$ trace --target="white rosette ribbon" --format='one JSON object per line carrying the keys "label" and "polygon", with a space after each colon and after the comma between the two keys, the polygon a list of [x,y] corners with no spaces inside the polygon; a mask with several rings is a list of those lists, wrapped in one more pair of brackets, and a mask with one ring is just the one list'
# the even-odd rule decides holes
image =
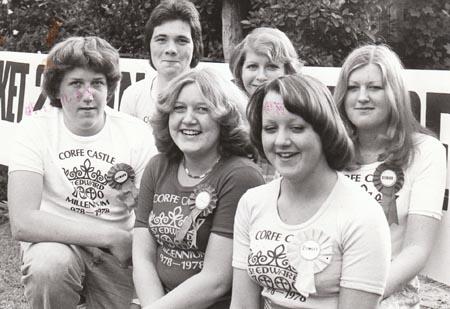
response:
{"label": "white rosette ribbon", "polygon": [[330,237],[322,231],[314,229],[301,232],[295,235],[292,239],[286,246],[286,255],[291,265],[297,272],[297,276],[294,285],[298,292],[307,298],[311,294],[316,293],[315,280],[314,275],[325,269],[331,262],[333,254],[333,243]]}

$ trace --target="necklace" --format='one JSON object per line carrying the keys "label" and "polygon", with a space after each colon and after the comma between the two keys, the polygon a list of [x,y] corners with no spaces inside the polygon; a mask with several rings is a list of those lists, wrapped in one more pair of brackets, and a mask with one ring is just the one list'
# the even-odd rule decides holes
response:
{"label": "necklace", "polygon": [[210,169],[209,169],[204,173],[200,175],[192,175],[189,170],[186,166],[186,163],[184,157],[182,163],[185,172],[188,177],[195,179],[202,179],[206,177],[213,169],[220,160],[220,156],[214,163]]}

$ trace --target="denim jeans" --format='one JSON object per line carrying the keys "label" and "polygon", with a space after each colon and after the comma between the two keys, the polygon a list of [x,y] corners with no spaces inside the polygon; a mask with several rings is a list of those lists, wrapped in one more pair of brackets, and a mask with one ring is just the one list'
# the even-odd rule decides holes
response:
{"label": "denim jeans", "polygon": [[84,295],[87,309],[118,309],[129,308],[133,293],[132,272],[131,267],[123,268],[115,257],[97,248],[84,248],[79,246],[48,242],[43,242],[34,244],[22,243],[23,254],[22,279],[25,289],[25,295],[33,309],[75,309],[80,300],[80,295]]}

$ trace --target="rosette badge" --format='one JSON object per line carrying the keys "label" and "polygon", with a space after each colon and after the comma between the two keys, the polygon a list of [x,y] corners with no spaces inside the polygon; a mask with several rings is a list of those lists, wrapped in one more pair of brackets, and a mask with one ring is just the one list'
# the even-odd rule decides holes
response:
{"label": "rosette badge", "polygon": [[116,197],[119,201],[123,202],[130,210],[135,207],[138,193],[138,191],[134,184],[136,176],[134,171],[132,167],[125,163],[118,163],[111,167],[106,176],[107,182],[110,187],[114,189],[119,191]]}
{"label": "rosette badge", "polygon": [[196,247],[196,237],[198,226],[196,227],[194,223],[199,216],[206,217],[215,209],[217,201],[217,196],[214,189],[206,184],[204,185],[199,185],[189,197],[188,204],[190,209],[190,213],[185,218],[182,225],[175,235],[175,241],[180,242],[184,239],[192,225],[193,228],[193,235],[191,245],[191,247]]}
{"label": "rosette badge", "polygon": [[115,189],[120,190],[121,190],[123,186],[127,183],[134,183],[135,175],[133,168],[129,165],[125,163],[118,163],[111,167],[107,174],[107,181],[109,186]]}
{"label": "rosette badge", "polygon": [[298,292],[307,297],[312,293],[316,293],[315,280],[315,274],[324,270],[330,263],[334,252],[332,239],[322,231],[314,229],[302,232],[300,232],[292,238],[292,241],[286,245],[286,255],[291,265],[297,272],[297,276],[294,285]]}
{"label": "rosette badge", "polygon": [[401,168],[394,164],[382,163],[376,169],[373,177],[373,181],[374,185],[379,192],[382,193],[382,197],[381,204],[389,224],[389,225],[393,223],[398,224],[398,215],[395,194],[403,187],[404,181],[404,174]]}

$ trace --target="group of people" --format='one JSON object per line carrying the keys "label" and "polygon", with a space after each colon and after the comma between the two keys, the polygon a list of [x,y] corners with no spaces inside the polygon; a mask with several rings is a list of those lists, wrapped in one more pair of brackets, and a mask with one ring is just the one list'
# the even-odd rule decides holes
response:
{"label": "group of people", "polygon": [[196,69],[203,50],[199,14],[192,3],[185,0],[165,0],[153,10],[143,33],[155,73],[129,87],[123,95],[119,112],[106,106],[120,80],[119,53],[107,41],[97,37],[73,37],[54,45],[47,58],[43,86],[53,108],[33,114],[20,124],[9,167],[8,199],[13,237],[21,242],[23,260],[22,279],[31,308],[75,308],[83,304],[88,308],[246,308],[419,308],[418,274],[427,261],[439,224],[446,180],[446,153],[440,142],[414,119],[399,57],[385,45],[368,45],[357,48],[345,59],[333,95],[321,81],[302,73],[302,63],[286,34],[273,28],[256,28],[234,49],[229,63],[234,81],[227,80],[211,69]]}

